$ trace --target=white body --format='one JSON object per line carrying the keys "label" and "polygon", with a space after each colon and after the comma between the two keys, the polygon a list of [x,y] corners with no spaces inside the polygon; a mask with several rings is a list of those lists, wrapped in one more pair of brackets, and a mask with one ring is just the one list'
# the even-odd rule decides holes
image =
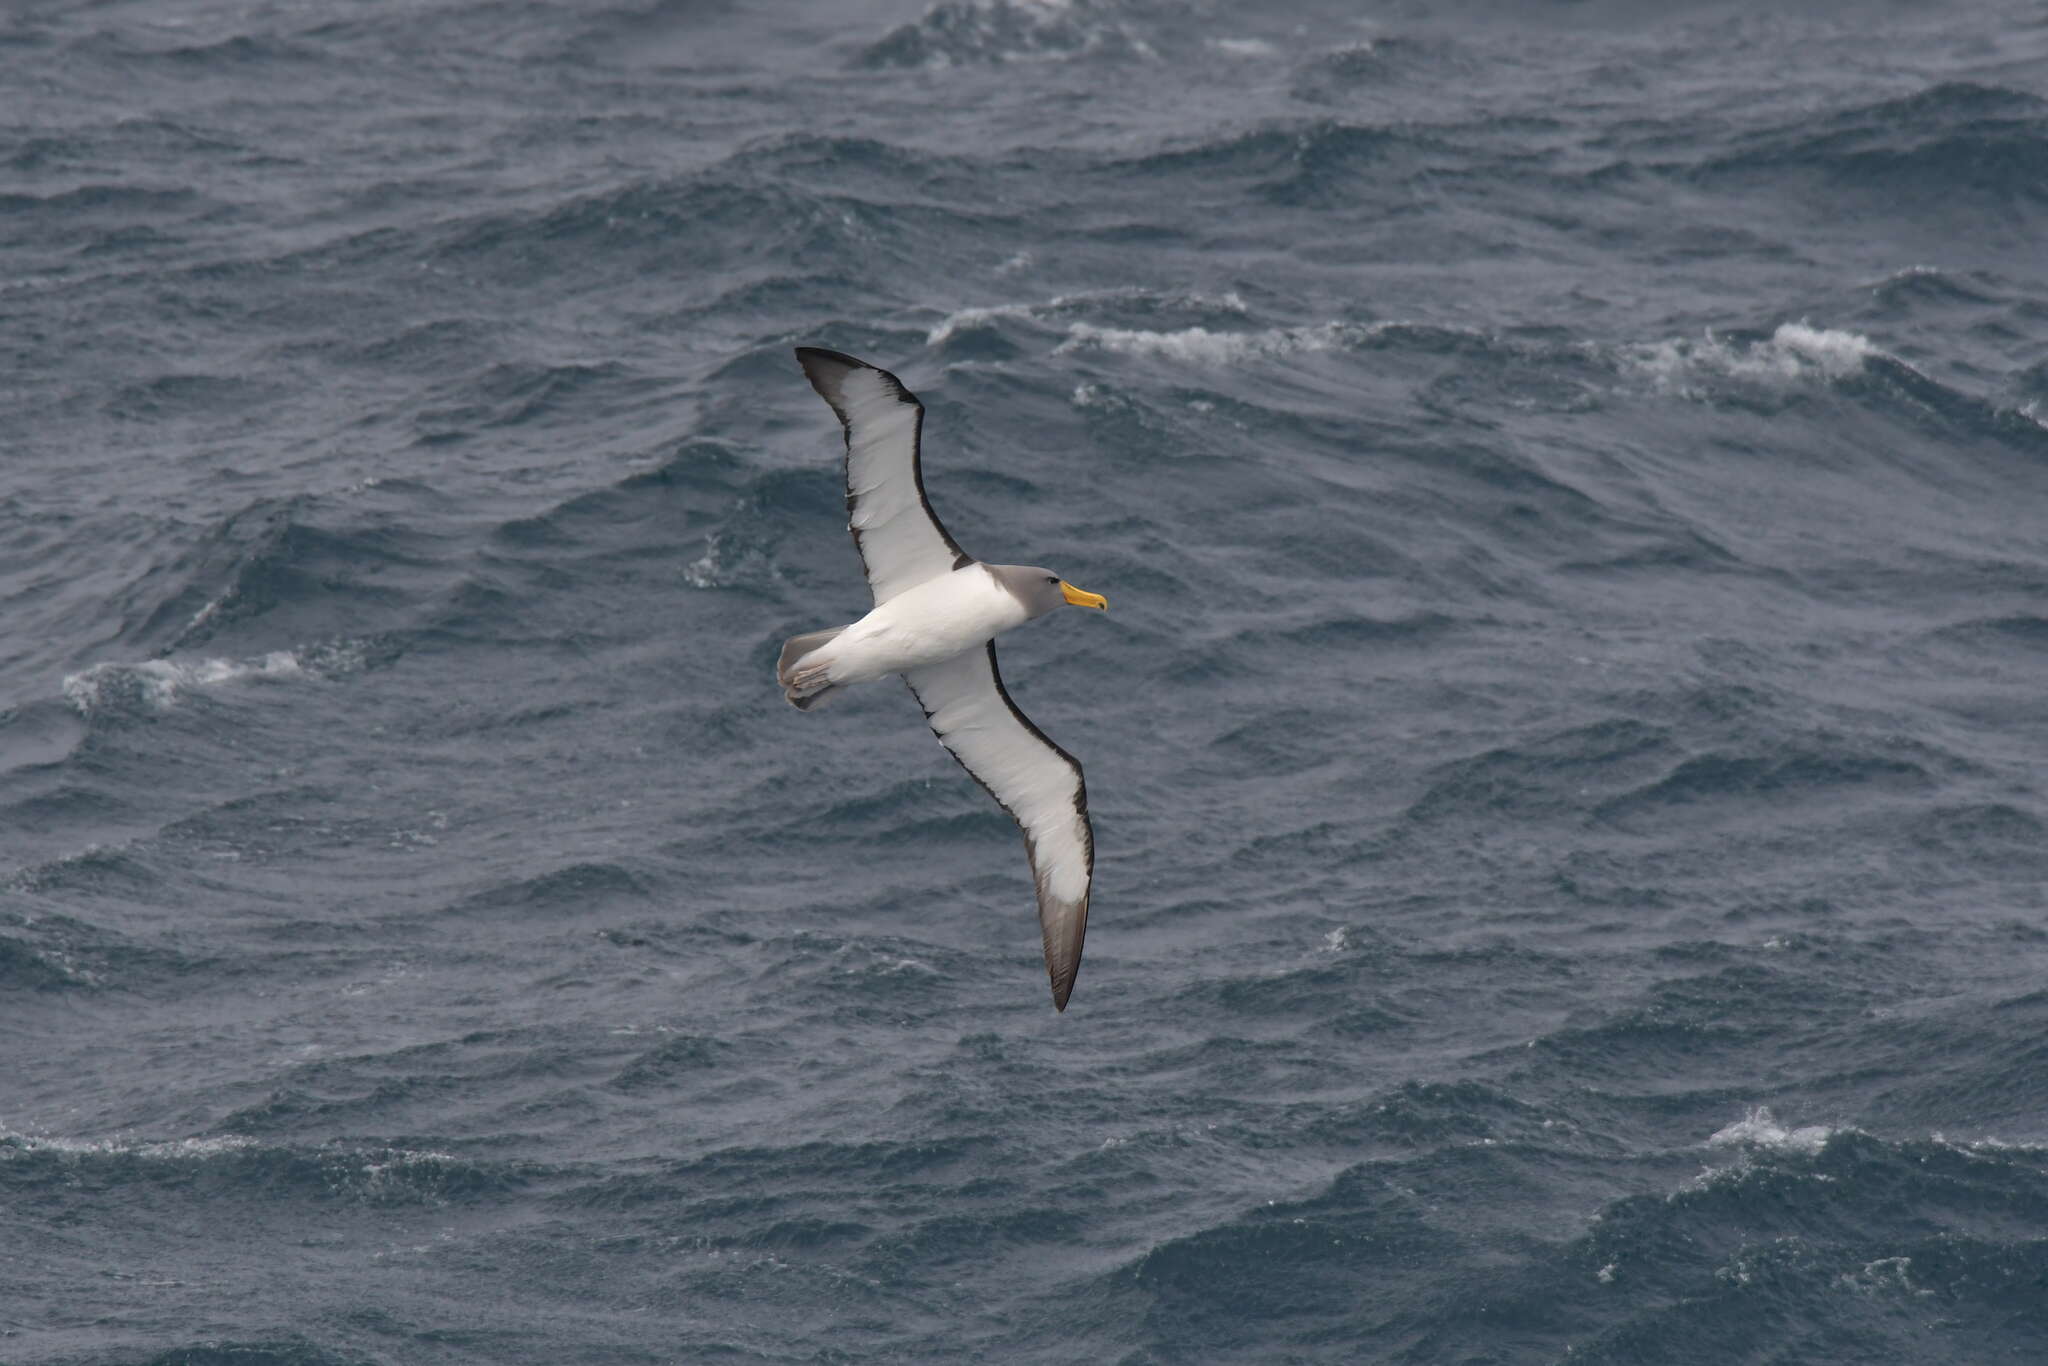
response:
{"label": "white body", "polygon": [[903,591],[877,607],[799,663],[802,667],[825,665],[827,679],[834,685],[856,684],[939,663],[973,649],[1028,620],[1023,605],[978,562]]}

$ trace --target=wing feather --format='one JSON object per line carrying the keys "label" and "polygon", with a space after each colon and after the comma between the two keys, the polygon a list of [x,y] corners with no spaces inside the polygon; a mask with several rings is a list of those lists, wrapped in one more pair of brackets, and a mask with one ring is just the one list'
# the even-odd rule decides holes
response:
{"label": "wing feather", "polygon": [[839,352],[802,346],[795,352],[810,382],[836,413],[845,431],[845,478],[848,521],[877,606],[918,585],[972,561],[950,536],[929,505],[922,483],[920,447],[923,406],[892,374]]}
{"label": "wing feather", "polygon": [[1056,1009],[1064,1010],[1073,987],[1085,938],[1094,853],[1082,766],[1022,715],[1002,684],[992,641],[983,650],[970,650],[947,661],[906,672],[905,677],[940,741],[1022,828],[1036,886],[1045,959]]}

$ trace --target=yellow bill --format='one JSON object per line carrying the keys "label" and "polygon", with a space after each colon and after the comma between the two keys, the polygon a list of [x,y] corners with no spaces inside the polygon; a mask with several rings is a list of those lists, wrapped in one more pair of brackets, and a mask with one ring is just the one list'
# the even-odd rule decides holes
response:
{"label": "yellow bill", "polygon": [[1108,605],[1106,597],[1086,591],[1062,580],[1060,585],[1066,604],[1106,610]]}

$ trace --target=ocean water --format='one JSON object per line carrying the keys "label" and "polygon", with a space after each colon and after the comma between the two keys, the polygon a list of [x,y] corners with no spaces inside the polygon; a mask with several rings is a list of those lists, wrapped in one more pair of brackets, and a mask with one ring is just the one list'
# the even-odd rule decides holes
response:
{"label": "ocean water", "polygon": [[[875,0],[871,3],[99,2],[11,4],[0,20],[0,1352],[9,1366],[357,1366],[509,1362],[2028,1363],[2048,1360],[2048,26],[2038,5]],[[782,638],[865,610],[837,480],[838,431],[790,357],[798,343],[845,349],[894,371],[927,402],[926,483],[953,533],[984,558],[1049,564],[1113,605],[1036,622],[1001,647],[1019,705],[1086,765],[1099,854],[1089,949],[1068,1012],[1050,1008],[1020,839],[889,683],[799,716],[771,678]]]}

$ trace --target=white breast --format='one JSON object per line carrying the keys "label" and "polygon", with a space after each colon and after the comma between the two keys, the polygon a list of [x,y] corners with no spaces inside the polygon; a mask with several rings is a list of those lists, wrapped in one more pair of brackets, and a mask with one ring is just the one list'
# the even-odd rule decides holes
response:
{"label": "white breast", "polygon": [[944,661],[976,647],[1027,620],[1023,605],[977,562],[937,577],[893,597],[850,627],[835,643],[834,682],[862,682]]}

